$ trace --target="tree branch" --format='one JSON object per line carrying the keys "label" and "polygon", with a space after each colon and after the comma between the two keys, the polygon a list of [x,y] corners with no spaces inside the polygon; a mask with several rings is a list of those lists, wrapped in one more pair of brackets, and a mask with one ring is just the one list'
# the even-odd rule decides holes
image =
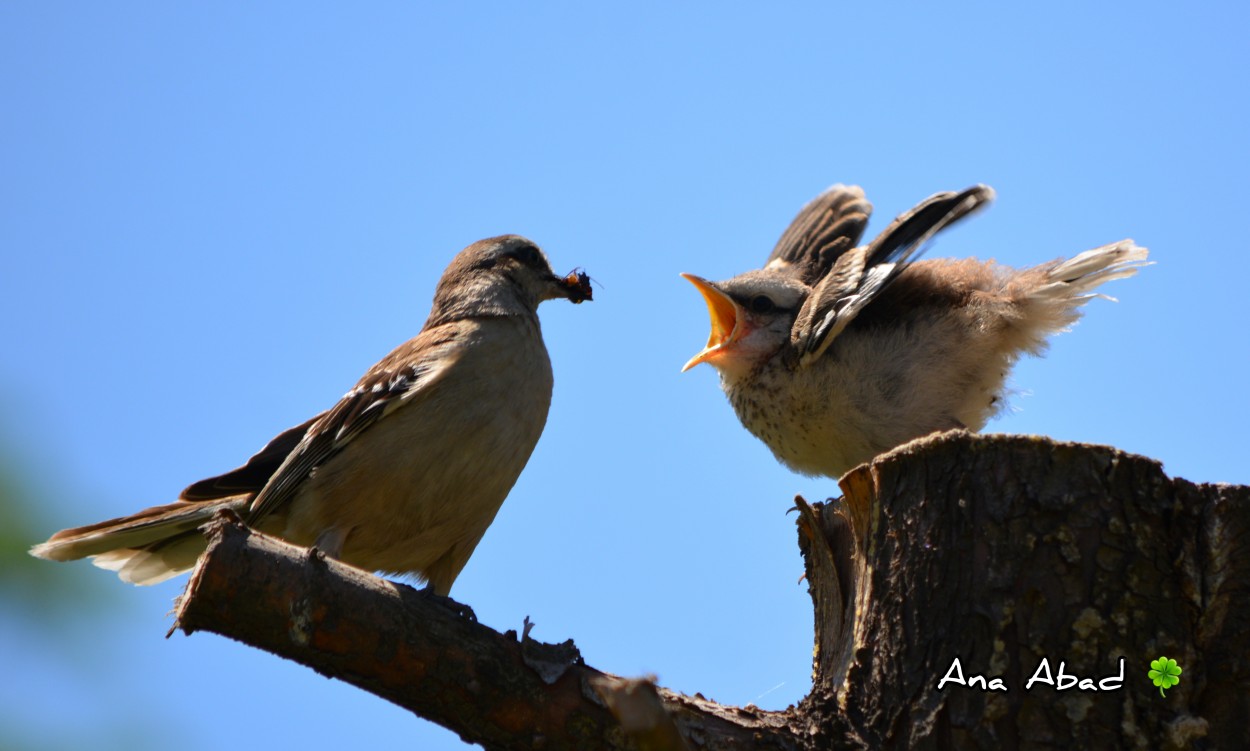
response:
{"label": "tree branch", "polygon": [[[843,477],[841,502],[809,504],[797,498],[799,538],[816,615],[813,692],[797,707],[780,713],[724,706],[657,687],[652,681],[617,678],[585,665],[572,641],[553,646],[478,625],[464,605],[371,575],[221,519],[206,529],[211,542],[180,603],[175,629],[212,631],[299,662],[368,690],[491,749],[750,749],[1111,747],[1250,747],[1250,494],[1250,488],[1171,480],[1155,461],[1106,448],[1028,438],[951,432],[909,444]],[[1183,666],[1182,680],[1162,697],[1146,675],[1150,661],[1165,654]]]}
{"label": "tree branch", "polygon": [[173,630],[214,632],[290,659],[375,694],[458,733],[463,740],[492,749],[683,749],[680,738],[704,738],[698,749],[796,749],[782,713],[740,710],[610,675],[586,666],[571,640],[559,645],[544,644],[512,631],[502,634],[476,622],[469,610],[447,598],[384,579],[250,529],[223,514],[206,528],[210,546],[199,562],[180,601]]}

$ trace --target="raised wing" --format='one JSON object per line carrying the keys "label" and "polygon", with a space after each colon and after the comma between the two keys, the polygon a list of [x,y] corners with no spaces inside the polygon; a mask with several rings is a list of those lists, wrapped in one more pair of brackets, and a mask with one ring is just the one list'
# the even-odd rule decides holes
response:
{"label": "raised wing", "polygon": [[813,285],[829,271],[841,255],[857,245],[866,227],[872,208],[860,187],[837,184],[831,187],[804,206],[784,232],[765,264],[765,268],[787,270],[798,275],[805,284]]}
{"label": "raised wing", "polygon": [[898,217],[869,244],[840,254],[826,275],[818,281],[800,310],[791,332],[791,344],[797,355],[797,367],[804,367],[822,355],[839,333],[911,262],[924,253],[931,238],[938,232],[989,203],[995,195],[988,186],[978,185],[960,192],[943,192],[932,196]]}

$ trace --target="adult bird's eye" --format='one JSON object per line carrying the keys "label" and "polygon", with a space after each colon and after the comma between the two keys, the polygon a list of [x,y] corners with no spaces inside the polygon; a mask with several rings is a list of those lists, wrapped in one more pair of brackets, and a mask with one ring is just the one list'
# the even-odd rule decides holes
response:
{"label": "adult bird's eye", "polygon": [[758,295],[751,300],[750,305],[752,312],[759,314],[764,314],[772,312],[776,309],[774,302],[767,295]]}
{"label": "adult bird's eye", "polygon": [[526,265],[535,266],[539,264],[539,252],[535,246],[530,245],[522,248],[518,251],[517,256],[520,261]]}

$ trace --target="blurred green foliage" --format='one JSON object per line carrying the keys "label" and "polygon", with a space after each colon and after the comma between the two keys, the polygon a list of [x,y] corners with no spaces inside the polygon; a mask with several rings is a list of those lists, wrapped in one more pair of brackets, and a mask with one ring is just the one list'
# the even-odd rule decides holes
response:
{"label": "blurred green foliage", "polygon": [[[3,646],[16,654],[33,655],[42,672],[60,676],[70,685],[62,684],[61,703],[33,713],[30,707],[0,706],[0,749],[7,751],[60,751],[81,748],[84,731],[95,749],[141,749],[162,747],[141,711],[122,705],[102,727],[74,728],[81,709],[68,697],[88,695],[103,675],[116,668],[117,654],[97,648],[94,638],[104,624],[117,621],[126,611],[125,588],[102,587],[91,566],[83,564],[69,565],[40,560],[29,555],[28,549],[57,529],[48,498],[57,489],[46,484],[36,487],[30,476],[36,473],[17,470],[19,450],[0,444],[0,633],[13,642]],[[0,664],[0,679],[14,681],[7,689],[21,692],[29,676],[7,674]]]}
{"label": "blurred green foliage", "polygon": [[80,566],[64,566],[37,559],[29,555],[28,550],[33,544],[43,541],[52,530],[52,524],[44,519],[38,509],[46,508],[38,491],[20,480],[11,463],[0,455],[0,602],[7,613],[22,619],[35,621],[42,627],[61,625],[71,627],[80,620],[57,617],[69,609],[100,612],[120,603],[119,598],[107,596],[101,588],[89,586],[87,572]]}

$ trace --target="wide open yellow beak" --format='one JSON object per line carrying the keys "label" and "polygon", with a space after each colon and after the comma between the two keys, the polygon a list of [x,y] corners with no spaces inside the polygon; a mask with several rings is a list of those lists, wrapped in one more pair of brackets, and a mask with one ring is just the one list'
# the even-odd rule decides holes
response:
{"label": "wide open yellow beak", "polygon": [[692,274],[682,273],[681,276],[691,282],[702,295],[708,307],[711,324],[711,330],[706,347],[689,360],[682,368],[682,373],[700,363],[709,361],[718,355],[725,346],[737,340],[741,335],[741,311],[737,303],[707,280]]}

